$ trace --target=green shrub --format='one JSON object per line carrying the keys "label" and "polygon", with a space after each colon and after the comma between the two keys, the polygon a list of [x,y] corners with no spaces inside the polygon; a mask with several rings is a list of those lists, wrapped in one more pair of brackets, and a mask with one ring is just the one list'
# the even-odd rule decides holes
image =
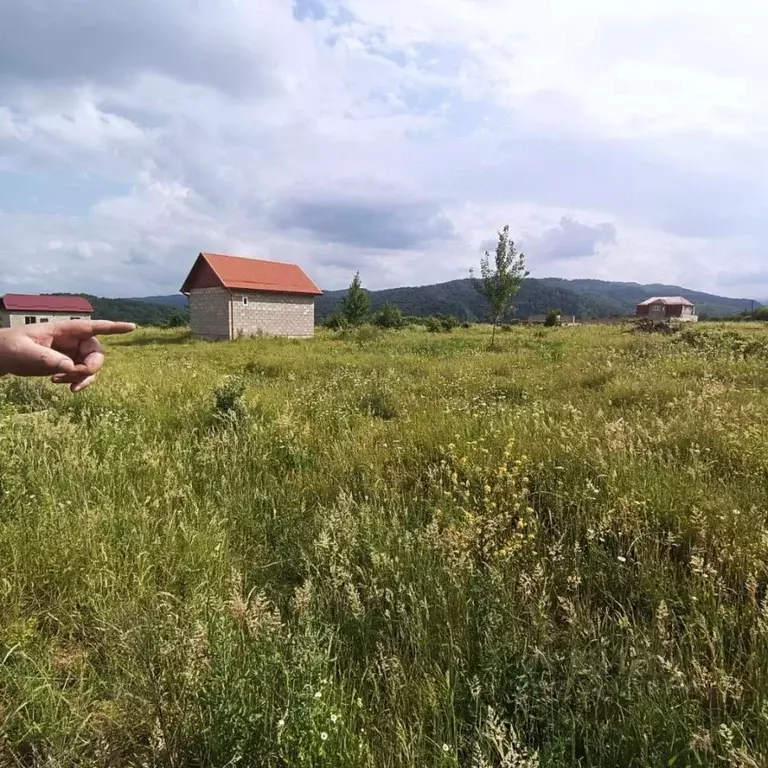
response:
{"label": "green shrub", "polygon": [[454,329],[460,325],[459,320],[455,317],[451,315],[439,315],[438,318],[442,326],[444,331],[450,332]]}
{"label": "green shrub", "polygon": [[560,309],[550,309],[547,313],[545,320],[544,325],[548,327],[553,327],[561,325],[561,318],[562,314]]}
{"label": "green shrub", "polygon": [[324,322],[325,327],[331,330],[338,331],[342,331],[347,328],[349,324],[344,316],[338,312],[333,312]]}
{"label": "green shrub", "polygon": [[405,324],[405,320],[401,311],[397,306],[387,303],[381,309],[376,315],[374,319],[374,324],[378,327],[384,329],[399,329],[403,328]]}
{"label": "green shrub", "polygon": [[214,391],[214,416],[218,421],[231,422],[241,421],[246,415],[246,409],[244,397],[245,389],[245,383],[240,376],[228,376]]}
{"label": "green shrub", "polygon": [[166,324],[166,328],[179,328],[188,326],[190,320],[188,311],[179,311],[177,310],[171,314]]}

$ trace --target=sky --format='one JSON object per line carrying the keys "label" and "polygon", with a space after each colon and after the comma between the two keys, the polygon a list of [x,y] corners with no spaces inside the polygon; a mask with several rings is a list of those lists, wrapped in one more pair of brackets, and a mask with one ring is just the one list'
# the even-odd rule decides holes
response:
{"label": "sky", "polygon": [[358,269],[367,288],[428,284],[466,277],[506,223],[534,275],[668,283],[739,297],[768,299],[768,93],[763,78],[768,69],[768,4],[763,0],[649,0],[637,4],[602,0],[523,2],[511,0],[274,0],[4,0],[0,9],[0,292],[73,291],[116,297],[176,293],[200,250],[296,262],[324,289],[344,288]]}

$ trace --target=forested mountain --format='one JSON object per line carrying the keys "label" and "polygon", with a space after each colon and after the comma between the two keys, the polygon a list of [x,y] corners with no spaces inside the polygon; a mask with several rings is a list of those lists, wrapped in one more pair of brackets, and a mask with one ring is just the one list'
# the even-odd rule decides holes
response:
{"label": "forested mountain", "polygon": [[188,300],[186,296],[180,293],[178,294],[164,295],[132,298],[128,300],[163,305],[167,305],[179,308],[186,308],[188,305]]}
{"label": "forested mountain", "polygon": [[[524,282],[515,302],[517,317],[546,313],[551,308],[559,308],[564,314],[600,318],[632,313],[639,302],[654,295],[683,295],[695,303],[699,314],[722,316],[734,315],[751,308],[751,300],[730,298],[694,291],[678,286],[616,282],[586,279],[568,280],[557,278],[529,279]],[[486,315],[486,304],[475,292],[469,279],[462,279],[433,285],[369,291],[372,309],[376,311],[387,302],[398,306],[405,315],[420,316],[451,314],[461,319],[482,320]],[[153,296],[136,299],[96,299],[100,302],[119,302],[119,305],[103,304],[104,310],[162,318],[179,309],[186,310],[187,300],[181,293],[164,296]],[[322,323],[333,311],[347,290],[326,291],[316,302],[316,321]],[[141,304],[150,305],[156,309],[139,309]]]}
{"label": "forested mountain", "polygon": [[[485,302],[475,291],[469,278],[435,285],[389,289],[369,292],[372,310],[375,311],[386,303],[397,305],[406,316],[426,316],[440,314],[450,314],[460,319],[473,321],[485,319],[487,308]],[[622,312],[619,305],[596,296],[583,296],[563,287],[550,287],[537,280],[527,279],[515,300],[516,314],[522,316],[544,313],[550,308],[559,308],[566,314],[603,317]],[[332,313],[337,304],[347,291],[328,291],[316,302],[316,316],[319,322]]]}
{"label": "forested mountain", "polygon": [[[108,298],[98,297],[87,294],[76,294],[89,300],[94,309],[93,318],[132,322],[142,325],[166,325],[171,318],[176,315],[188,316],[185,297],[180,297],[185,300],[182,306],[167,304],[153,303],[137,299]],[[72,294],[54,294],[58,295],[74,295]]]}
{"label": "forested mountain", "polygon": [[[696,304],[697,314],[723,316],[733,315],[752,308],[752,301],[744,298],[729,298],[691,290],[680,286],[660,284],[645,284],[617,282],[586,279],[567,280],[556,278],[547,278],[541,281],[552,287],[564,287],[585,296],[599,297],[619,304],[626,311],[632,311],[638,303],[652,296],[676,296],[681,295]],[[762,302],[754,302],[756,306]]]}
{"label": "forested mountain", "polygon": [[[660,284],[644,285],[593,280],[567,280],[556,278],[533,279],[529,277],[524,283],[514,302],[518,318],[545,313],[551,308],[557,308],[567,315],[602,318],[633,313],[638,302],[655,295],[683,295],[696,304],[698,313],[721,316],[734,315],[751,308],[751,300],[727,298]],[[387,302],[398,306],[405,315],[422,316],[437,314],[451,314],[461,319],[484,319],[487,312],[485,302],[476,294],[469,278],[428,286],[399,288],[368,292],[374,312]],[[328,291],[316,303],[316,314],[319,322],[332,313],[346,291]]]}
{"label": "forested mountain", "polygon": [[[567,315],[601,318],[632,313],[637,303],[653,295],[682,295],[694,302],[700,315],[729,316],[751,309],[751,300],[729,298],[689,290],[682,287],[657,284],[645,285],[595,280],[568,280],[557,278],[534,279],[528,278],[515,300],[516,316],[521,317],[545,313],[551,308],[557,308]],[[486,316],[486,305],[474,290],[469,278],[427,286],[395,288],[368,292],[373,312],[388,303],[398,306],[405,315],[416,316],[451,314],[462,320],[483,320]],[[94,306],[94,317],[135,322],[141,325],[165,325],[174,316],[188,317],[187,298],[180,294],[127,299],[98,297],[80,293]],[[323,322],[334,310],[347,290],[326,291],[316,302],[316,322]]]}

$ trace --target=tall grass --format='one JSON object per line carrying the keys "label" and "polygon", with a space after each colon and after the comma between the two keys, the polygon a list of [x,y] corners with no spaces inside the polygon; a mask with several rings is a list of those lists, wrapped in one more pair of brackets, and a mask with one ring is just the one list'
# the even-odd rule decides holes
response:
{"label": "tall grass", "polygon": [[146,332],[110,343],[108,367],[94,390],[75,398],[41,382],[5,379],[0,388],[0,764],[31,766],[533,766],[768,765],[768,535],[768,377],[764,328],[740,329],[738,339],[710,328],[703,339],[645,338],[604,327],[511,331],[500,338],[501,352],[487,352],[489,329],[472,329],[439,336],[416,328],[360,340],[322,332],[311,342],[258,339],[215,345],[187,341],[181,332]]}

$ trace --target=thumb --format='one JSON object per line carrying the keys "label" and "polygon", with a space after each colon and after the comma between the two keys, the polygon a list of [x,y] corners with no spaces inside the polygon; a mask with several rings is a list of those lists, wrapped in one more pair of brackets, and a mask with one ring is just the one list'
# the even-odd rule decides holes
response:
{"label": "thumb", "polygon": [[42,372],[46,374],[67,373],[72,373],[75,369],[75,363],[70,357],[50,348],[42,348],[38,358],[39,364]]}

